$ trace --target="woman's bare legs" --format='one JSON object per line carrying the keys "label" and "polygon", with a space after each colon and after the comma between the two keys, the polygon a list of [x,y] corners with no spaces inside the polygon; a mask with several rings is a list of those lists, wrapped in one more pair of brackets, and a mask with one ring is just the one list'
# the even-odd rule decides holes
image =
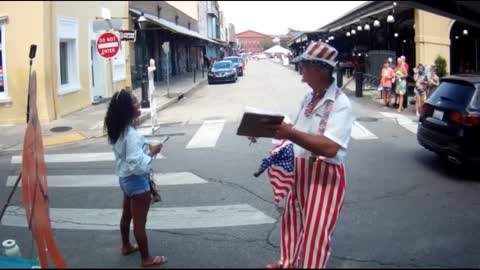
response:
{"label": "woman's bare legs", "polygon": [[121,250],[122,254],[127,255],[134,251],[136,251],[136,247],[132,246],[129,239],[130,225],[131,219],[132,221],[131,206],[130,208],[131,201],[129,197],[124,193],[123,205],[123,209],[120,224],[120,230],[122,239],[122,243]]}

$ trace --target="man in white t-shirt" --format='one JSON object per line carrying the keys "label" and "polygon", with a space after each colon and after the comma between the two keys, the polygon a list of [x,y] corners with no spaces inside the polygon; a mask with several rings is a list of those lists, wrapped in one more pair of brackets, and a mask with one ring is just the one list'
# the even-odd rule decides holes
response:
{"label": "man in white t-shirt", "polygon": [[266,268],[325,268],[330,252],[330,242],[336,222],[343,204],[346,182],[344,165],[354,117],[349,99],[336,85],[333,75],[337,50],[326,43],[318,42],[312,42],[304,53],[293,60],[301,63],[303,70],[303,80],[314,90],[305,96],[294,125],[284,123],[270,127],[274,132],[276,139],[285,139],[293,142],[294,160],[294,182],[286,198],[282,217],[281,258],[279,262],[267,265]]}

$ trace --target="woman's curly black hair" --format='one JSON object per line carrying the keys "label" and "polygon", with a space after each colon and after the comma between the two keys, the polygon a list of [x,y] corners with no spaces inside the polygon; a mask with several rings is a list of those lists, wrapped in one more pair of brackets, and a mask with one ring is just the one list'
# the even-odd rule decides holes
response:
{"label": "woman's curly black hair", "polygon": [[133,95],[129,91],[123,90],[114,93],[110,102],[108,108],[104,121],[104,131],[106,131],[108,138],[109,144],[115,144],[126,128],[131,124],[135,118],[134,101],[135,101]]}

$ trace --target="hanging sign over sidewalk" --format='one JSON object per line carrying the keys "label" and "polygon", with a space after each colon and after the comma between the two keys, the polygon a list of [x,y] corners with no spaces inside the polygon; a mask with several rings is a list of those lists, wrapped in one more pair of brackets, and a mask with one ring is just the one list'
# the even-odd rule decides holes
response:
{"label": "hanging sign over sidewalk", "polygon": [[134,30],[118,30],[120,39],[122,41],[131,41],[135,42],[136,38],[136,31]]}
{"label": "hanging sign over sidewalk", "polygon": [[97,50],[100,55],[105,58],[111,58],[115,56],[118,52],[120,47],[120,42],[116,35],[108,32],[101,35],[100,36],[97,40],[96,45],[97,43]]}

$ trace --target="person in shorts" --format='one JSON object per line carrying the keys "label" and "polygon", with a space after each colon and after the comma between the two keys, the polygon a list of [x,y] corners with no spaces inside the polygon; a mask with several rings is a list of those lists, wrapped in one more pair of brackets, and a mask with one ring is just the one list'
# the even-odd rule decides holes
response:
{"label": "person in shorts", "polygon": [[390,66],[390,64],[388,60],[387,59],[384,63],[383,68],[381,74],[381,79],[380,86],[382,89],[383,96],[384,100],[384,105],[388,107],[390,106],[390,103],[392,91],[392,80],[395,76],[395,74],[393,70]]}

